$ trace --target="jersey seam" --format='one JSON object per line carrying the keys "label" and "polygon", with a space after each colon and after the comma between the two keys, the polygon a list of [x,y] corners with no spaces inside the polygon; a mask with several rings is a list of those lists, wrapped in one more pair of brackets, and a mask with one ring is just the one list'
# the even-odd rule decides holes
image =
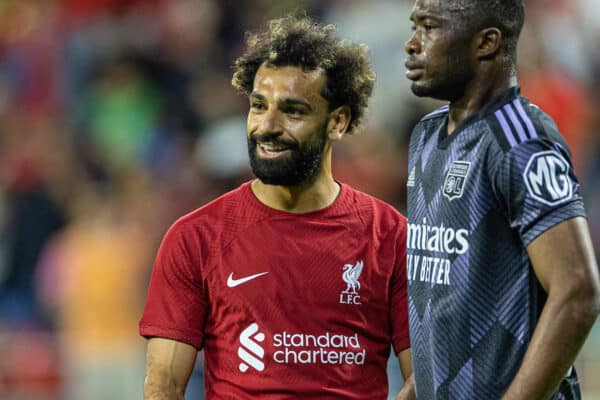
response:
{"label": "jersey seam", "polygon": [[[204,337],[204,333],[199,335],[181,330],[181,329],[156,325],[148,323],[140,323],[140,330],[146,329],[159,331],[159,333],[168,333],[172,332],[181,335],[176,335],[175,340],[180,339],[184,339],[189,342],[195,346],[200,342],[200,347]],[[153,334],[151,331],[149,334],[145,333],[142,333],[143,336],[148,337],[163,337],[169,339],[171,339],[170,335],[160,336]]]}
{"label": "jersey seam", "polygon": [[[581,204],[581,200],[578,198],[573,198],[572,200],[550,210],[541,217],[532,222],[522,231],[521,236],[524,237],[543,221],[545,221],[549,217],[558,213],[567,208],[572,207],[577,207],[577,203]],[[524,240],[524,245],[527,246],[533,242],[536,239],[549,230],[561,223],[569,220],[574,218],[583,217],[587,219],[587,215],[583,209],[579,214],[575,215],[569,215],[562,219],[557,220],[555,223],[545,227],[526,242]]]}

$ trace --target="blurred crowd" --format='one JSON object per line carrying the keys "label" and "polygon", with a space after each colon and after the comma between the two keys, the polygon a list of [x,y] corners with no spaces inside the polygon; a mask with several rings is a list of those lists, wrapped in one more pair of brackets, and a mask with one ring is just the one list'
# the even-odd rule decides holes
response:
{"label": "blurred crowd", "polygon": [[[410,34],[409,16],[412,0],[0,0],[0,355],[0,399],[141,399],[145,343],[136,334],[152,263],[161,238],[174,219],[250,179],[245,137],[246,99],[235,94],[230,84],[233,60],[243,51],[245,31],[261,28],[268,19],[302,8],[318,20],[335,23],[340,35],[369,45],[378,80],[365,125],[360,133],[346,138],[334,151],[334,173],[338,179],[385,200],[404,212],[407,144],[412,125],[438,103],[414,98],[404,75],[404,42]],[[523,93],[555,119],[571,148],[586,205],[596,249],[600,252],[600,23],[599,0],[526,0],[527,18],[519,49],[519,78]],[[600,399],[600,328],[598,323],[577,363],[587,399]],[[201,367],[197,367],[190,390],[201,391]]]}

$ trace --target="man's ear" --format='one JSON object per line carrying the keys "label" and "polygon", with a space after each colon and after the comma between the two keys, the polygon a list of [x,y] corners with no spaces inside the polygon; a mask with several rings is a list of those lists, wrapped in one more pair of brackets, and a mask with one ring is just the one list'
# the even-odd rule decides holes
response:
{"label": "man's ear", "polygon": [[349,106],[345,105],[337,108],[331,112],[330,111],[327,127],[327,134],[329,139],[333,141],[337,140],[341,140],[348,128],[351,120],[351,112]]}
{"label": "man's ear", "polygon": [[482,59],[487,59],[491,58],[496,55],[500,48],[502,39],[502,32],[497,28],[492,27],[483,29],[479,32],[476,38],[476,54],[477,58]]}

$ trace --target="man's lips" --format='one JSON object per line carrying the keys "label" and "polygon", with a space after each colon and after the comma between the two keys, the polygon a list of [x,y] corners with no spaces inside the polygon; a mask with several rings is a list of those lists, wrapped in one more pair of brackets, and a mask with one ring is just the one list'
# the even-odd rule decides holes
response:
{"label": "man's lips", "polygon": [[424,69],[423,65],[413,61],[409,60],[405,62],[406,72],[406,77],[411,80],[415,80],[419,78],[423,73]]}
{"label": "man's lips", "polygon": [[289,152],[292,146],[283,143],[271,141],[257,141],[256,146],[256,150],[257,154],[260,158],[267,159],[272,159],[277,158]]}

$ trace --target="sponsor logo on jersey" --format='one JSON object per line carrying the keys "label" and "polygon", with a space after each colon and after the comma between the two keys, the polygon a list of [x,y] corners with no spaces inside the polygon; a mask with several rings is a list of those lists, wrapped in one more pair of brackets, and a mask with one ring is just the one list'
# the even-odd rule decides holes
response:
{"label": "sponsor logo on jersey", "polygon": [[450,257],[465,254],[469,249],[469,231],[465,229],[458,229],[442,225],[438,226],[429,225],[425,217],[421,224],[408,223],[407,246],[408,250],[407,263],[408,280],[411,281],[431,283],[433,285],[450,285],[452,263]]}
{"label": "sponsor logo on jersey", "polygon": [[414,187],[416,183],[416,167],[413,167],[409,174],[407,181],[407,187]]}
{"label": "sponsor logo on jersey", "polygon": [[361,286],[359,279],[363,269],[364,265],[363,261],[361,260],[354,264],[345,264],[343,267],[342,279],[346,284],[346,289],[341,291],[339,303],[342,304],[361,304],[359,292]]}
{"label": "sponsor logo on jersey", "polygon": [[263,371],[265,367],[263,360],[265,353],[264,349],[258,342],[262,343],[265,339],[264,333],[260,332],[258,324],[254,322],[241,332],[239,340],[240,344],[237,351],[238,356],[242,361],[239,365],[239,369],[242,373],[246,373],[249,369],[251,367],[258,371]]}
{"label": "sponsor logo on jersey", "polygon": [[351,335],[334,334],[327,332],[321,335],[317,335],[285,332],[276,333],[273,338],[273,344],[276,349],[273,355],[273,359],[276,363],[283,364],[323,364],[346,365],[364,365],[366,356],[366,350],[361,347],[358,332]]}
{"label": "sponsor logo on jersey", "polygon": [[[361,345],[358,333],[347,335],[326,332],[322,334],[310,334],[284,331],[274,333],[272,339],[273,348],[272,361],[278,364],[309,364],[332,365],[364,365],[366,357],[366,350]],[[239,340],[238,357],[242,360],[239,364],[239,369],[242,373],[246,373],[252,368],[259,372],[265,371],[265,350],[259,343],[265,342],[265,334],[261,332],[258,324],[254,322],[241,332]]]}
{"label": "sponsor logo on jersey", "polygon": [[549,150],[551,151],[543,151],[532,155],[525,168],[523,175],[526,186],[531,197],[545,204],[552,206],[557,205],[571,198],[573,194],[573,184],[569,176],[570,165],[557,151]]}
{"label": "sponsor logo on jersey", "polygon": [[243,278],[235,279],[233,277],[233,272],[228,276],[227,283],[227,287],[232,288],[233,288],[245,283],[254,279],[262,276],[268,274],[268,272],[263,272],[244,277]]}
{"label": "sponsor logo on jersey", "polygon": [[466,180],[472,163],[464,161],[454,161],[446,175],[443,190],[443,195],[451,201],[458,198],[462,197],[464,190]]}

